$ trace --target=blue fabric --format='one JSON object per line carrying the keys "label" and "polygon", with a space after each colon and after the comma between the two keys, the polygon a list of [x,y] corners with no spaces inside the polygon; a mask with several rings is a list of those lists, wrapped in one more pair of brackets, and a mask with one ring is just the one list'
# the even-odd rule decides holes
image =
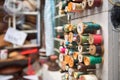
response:
{"label": "blue fabric", "polygon": [[46,55],[49,56],[53,54],[54,54],[54,28],[55,22],[54,18],[55,12],[55,7],[54,0],[45,0],[45,6],[44,15],[45,29],[45,33],[46,47]]}

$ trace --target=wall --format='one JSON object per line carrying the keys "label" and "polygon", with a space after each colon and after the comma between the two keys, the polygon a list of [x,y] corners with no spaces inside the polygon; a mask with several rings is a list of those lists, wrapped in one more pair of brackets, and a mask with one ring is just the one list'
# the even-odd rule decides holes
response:
{"label": "wall", "polygon": [[[109,59],[109,66],[110,64],[109,69],[109,76],[110,78],[108,79],[115,80],[120,80],[120,60],[119,53],[120,55],[119,51],[120,53],[119,49],[120,51],[119,38],[119,32],[114,31],[113,29],[113,25],[111,23],[110,15],[111,16],[109,11],[108,23],[109,21],[108,25],[109,23],[108,27],[109,25],[108,30],[109,28],[109,50],[110,52],[108,57],[109,57],[108,61]],[[109,3],[109,10],[112,10],[110,9],[114,6]],[[120,1],[120,0],[112,0],[112,1],[116,2]]]}

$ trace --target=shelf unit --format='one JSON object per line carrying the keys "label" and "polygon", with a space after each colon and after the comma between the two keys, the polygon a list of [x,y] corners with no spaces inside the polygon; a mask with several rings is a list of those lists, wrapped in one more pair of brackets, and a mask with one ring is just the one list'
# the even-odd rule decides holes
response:
{"label": "shelf unit", "polygon": [[[3,41],[3,45],[0,46],[0,62],[1,62],[1,65],[5,63],[6,64],[1,67],[1,71],[3,69],[3,70],[6,70],[4,68],[6,68],[7,70],[10,70],[14,68],[17,68],[14,70],[11,71],[10,72],[8,71],[7,73],[6,71],[3,71],[3,73],[1,72],[0,74],[2,73],[2,74],[6,75],[7,74],[15,75],[13,73],[16,73],[17,74],[18,71],[22,72],[22,71],[25,67],[28,68],[29,71],[29,67],[27,67],[28,62],[30,62],[31,65],[33,63],[36,61],[36,58],[40,57],[38,56],[39,50],[38,49],[40,48],[40,45],[42,45],[40,43],[41,42],[41,34],[40,34],[40,31],[41,31],[41,26],[40,26],[40,12],[38,8],[40,8],[40,0],[36,0],[37,1],[37,10],[33,12],[26,12],[25,11],[23,12],[22,11],[20,13],[17,14],[19,14],[22,15],[23,17],[22,17],[22,20],[21,20],[21,17],[20,17],[20,21],[22,21],[22,23],[18,24],[18,16],[14,14],[9,16],[8,14],[4,14],[4,13],[2,13],[2,16],[0,16],[1,19],[1,23],[4,23],[5,21],[2,19],[7,16],[6,20],[7,20],[5,24],[6,24],[5,27],[3,25],[0,26],[1,33],[0,36],[2,35],[3,36],[2,38],[0,37],[1,40],[0,41]],[[16,32],[16,35],[15,36],[19,36],[19,35],[17,35],[17,31],[15,31],[15,30],[21,31],[20,32],[26,33],[28,35],[25,41],[26,44],[23,44],[23,45],[16,45],[16,44],[12,44],[12,43],[7,44],[9,41],[6,41],[4,40],[4,36],[9,28],[9,26],[10,28],[16,29],[14,30],[15,32]],[[35,17],[32,17],[33,19],[32,21],[31,20],[29,22],[26,20],[26,21],[24,21],[24,18],[26,18],[27,16],[35,16]],[[15,56],[14,57],[12,56],[11,58],[10,55],[12,52],[14,53],[14,50],[19,55]],[[28,56],[22,54],[22,52],[28,50],[29,52],[27,52],[27,54]],[[14,32],[11,31],[9,34],[13,35],[13,34],[15,34]],[[35,52],[31,52],[31,51],[29,51],[29,50],[33,50],[34,48]],[[3,1],[3,3],[2,4],[4,4],[4,2],[5,0],[0,1],[0,4]],[[28,26],[27,26],[27,29],[26,26],[23,26],[23,24],[27,24]],[[23,58],[16,58],[18,56],[19,57],[19,56],[22,56]],[[3,12],[7,13],[3,10],[3,7],[0,7],[0,8],[2,8]],[[9,18],[9,21],[8,21],[8,18],[10,17],[11,18],[11,22]],[[18,78],[23,79],[22,76]],[[15,78],[17,79],[16,77],[14,78],[14,76],[13,77],[14,80]],[[2,42],[0,42],[0,44],[2,44]],[[2,54],[2,50],[4,51]],[[22,65],[18,65],[22,63]],[[21,38],[18,39],[21,40]],[[14,39],[14,42],[16,39]],[[16,67],[17,64],[18,66]],[[33,53],[35,53],[34,55]],[[7,64],[8,62],[9,64]],[[20,75],[22,74],[20,73]],[[33,23],[32,22],[33,21]],[[28,23],[30,23],[28,24]],[[7,24],[9,24],[7,25]],[[13,37],[13,38],[15,38]],[[32,54],[32,56],[31,55]],[[4,57],[4,56],[6,56]],[[18,62],[18,61],[20,61]],[[11,64],[13,64],[11,65]],[[28,72],[26,71],[26,72]],[[8,1],[8,0],[7,0]],[[2,11],[1,11],[2,12]],[[31,18],[31,17],[30,17]],[[34,29],[35,28],[35,29]],[[18,32],[19,33],[19,32]],[[7,44],[7,45],[6,45]],[[11,44],[12,44],[12,45]],[[5,50],[5,51],[4,50]],[[3,54],[4,54],[4,55]],[[2,56],[3,55],[3,56]],[[37,56],[37,57],[36,56]],[[3,58],[3,59],[2,59]],[[27,60],[28,59],[28,60]],[[22,61],[21,61],[22,60]],[[25,63],[24,63],[25,62]],[[24,66],[24,67],[23,67]],[[32,66],[31,66],[32,67]]]}
{"label": "shelf unit", "polygon": [[[30,47],[38,47],[42,44],[39,43],[41,42],[40,39],[41,41],[40,36],[41,34],[40,33],[41,29],[40,31],[41,28],[40,23],[40,13],[39,9],[35,10],[37,11],[31,12],[23,12],[25,11],[18,13],[18,14],[26,16],[26,15],[29,16],[36,16],[36,25],[35,23],[36,29],[35,30],[31,29],[32,30],[19,30],[28,34],[35,34],[36,36],[36,43],[34,44],[30,44],[19,46],[14,45],[13,48],[19,48]],[[17,28],[16,24],[17,20],[16,17],[18,16],[14,15],[13,16],[13,21],[12,19],[13,24],[13,28],[16,29]],[[37,8],[41,8],[40,7],[40,0],[37,0]],[[8,48],[11,49],[12,49],[12,48]]]}

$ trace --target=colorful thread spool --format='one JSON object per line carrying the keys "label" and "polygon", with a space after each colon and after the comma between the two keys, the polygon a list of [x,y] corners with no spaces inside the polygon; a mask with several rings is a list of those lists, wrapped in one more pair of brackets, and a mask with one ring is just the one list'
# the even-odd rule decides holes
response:
{"label": "colorful thread spool", "polygon": [[88,4],[88,8],[91,8],[95,7],[94,2],[96,1],[94,0],[87,0]]}
{"label": "colorful thread spool", "polygon": [[77,44],[80,44],[80,35],[78,35],[77,34],[76,39]]}
{"label": "colorful thread spool", "polygon": [[101,6],[103,4],[103,0],[95,0],[94,5],[97,7]]}
{"label": "colorful thread spool", "polygon": [[65,41],[68,41],[68,34],[64,34],[64,37]]}
{"label": "colorful thread spool", "polygon": [[103,59],[101,56],[85,56],[84,59],[84,64],[87,65],[93,65],[97,64],[102,63]]}
{"label": "colorful thread spool", "polygon": [[93,29],[98,30],[102,27],[100,25],[92,22],[82,22],[86,25],[86,29]]}
{"label": "colorful thread spool", "polygon": [[93,74],[88,74],[90,75],[81,75],[79,79],[77,80],[98,80],[97,76]]}
{"label": "colorful thread spool", "polygon": [[77,60],[79,59],[74,59],[74,64],[73,68],[76,69],[79,61]]}
{"label": "colorful thread spool", "polygon": [[87,0],[83,0],[82,3],[82,9],[84,10],[86,8],[87,4]]}
{"label": "colorful thread spool", "polygon": [[82,3],[73,3],[72,8],[73,10],[71,11],[77,12],[78,10],[78,12],[83,10],[82,7]]}
{"label": "colorful thread spool", "polygon": [[89,44],[88,39],[90,37],[86,36],[80,35],[80,44]]}
{"label": "colorful thread spool", "polygon": [[102,5],[103,1],[104,0],[87,0],[88,2],[88,7],[93,8],[94,7],[98,7]]}
{"label": "colorful thread spool", "polygon": [[[75,1],[69,2],[67,8],[67,12],[79,12],[85,9],[87,5],[87,1],[85,0],[83,0],[79,3],[75,3]],[[76,0],[76,2],[77,2],[77,1]]]}
{"label": "colorful thread spool", "polygon": [[86,72],[87,70],[86,66],[82,63],[78,63],[77,69],[81,72]]}
{"label": "colorful thread spool", "polygon": [[73,33],[71,31],[68,36],[68,41],[71,43],[73,40]]}
{"label": "colorful thread spool", "polygon": [[80,53],[85,52],[89,52],[89,45],[83,45],[85,46],[79,45],[78,48],[78,50]]}
{"label": "colorful thread spool", "polygon": [[74,59],[71,57],[69,57],[69,61],[68,64],[71,69],[74,65]]}
{"label": "colorful thread spool", "polygon": [[[71,58],[69,55],[65,55],[64,58],[64,62],[67,64],[71,64],[69,63]],[[71,61],[72,61],[72,60],[71,59]]]}
{"label": "colorful thread spool", "polygon": [[73,34],[73,41],[75,41],[76,43],[77,39],[77,34]]}
{"label": "colorful thread spool", "polygon": [[101,55],[103,52],[103,46],[97,45],[90,45],[90,48],[89,53],[92,55]]}
{"label": "colorful thread spool", "polygon": [[98,24],[96,24],[92,22],[80,22],[77,26],[77,31],[79,34],[88,33],[93,33],[91,34],[97,33],[95,32],[101,28],[102,27]]}
{"label": "colorful thread spool", "polygon": [[74,50],[75,51],[79,50],[77,48],[77,44],[74,40],[69,46],[69,48]]}
{"label": "colorful thread spool", "polygon": [[60,53],[65,54],[66,48],[61,46],[59,49]]}
{"label": "colorful thread spool", "polygon": [[70,42],[66,41],[65,42],[65,46],[69,46],[70,44]]}
{"label": "colorful thread spool", "polygon": [[72,55],[74,51],[73,49],[69,49],[69,53],[68,51],[69,55]]}
{"label": "colorful thread spool", "polygon": [[75,25],[70,24],[66,24],[65,26],[64,24],[64,32],[67,33],[71,32],[76,33],[77,33],[77,26]]}
{"label": "colorful thread spool", "polygon": [[69,53],[69,51],[66,47],[65,54],[68,55]]}
{"label": "colorful thread spool", "polygon": [[89,43],[92,44],[96,44],[94,45],[98,44],[102,44],[103,40],[102,35],[96,34],[90,34],[89,37]]}
{"label": "colorful thread spool", "polygon": [[80,22],[77,26],[77,30],[78,34],[89,33],[94,33],[96,32],[92,29],[88,30],[86,30],[86,27],[84,23]]}
{"label": "colorful thread spool", "polygon": [[85,2],[87,0],[85,0],[83,1],[81,2],[83,3],[79,3],[69,2],[67,8],[67,12],[79,12],[85,9],[86,5],[85,7]]}
{"label": "colorful thread spool", "polygon": [[79,52],[74,52],[73,55],[73,59],[76,59],[74,60],[78,59],[78,56]]}
{"label": "colorful thread spool", "polygon": [[73,31],[71,31],[75,34],[77,34],[77,26],[76,25],[72,25],[73,27]]}
{"label": "colorful thread spool", "polygon": [[78,63],[77,69],[81,72],[90,72],[94,70],[96,70],[96,66],[95,65],[91,65],[87,66],[82,63]]}
{"label": "colorful thread spool", "polygon": [[74,31],[73,30],[73,25],[69,24],[65,24],[67,25],[64,25],[64,32],[67,33]]}
{"label": "colorful thread spool", "polygon": [[72,5],[73,7],[73,2],[69,2],[67,8],[67,12],[71,12],[73,9]]}
{"label": "colorful thread spool", "polygon": [[74,78],[77,79],[82,75],[85,73],[81,72],[74,72],[73,75],[74,73]]}

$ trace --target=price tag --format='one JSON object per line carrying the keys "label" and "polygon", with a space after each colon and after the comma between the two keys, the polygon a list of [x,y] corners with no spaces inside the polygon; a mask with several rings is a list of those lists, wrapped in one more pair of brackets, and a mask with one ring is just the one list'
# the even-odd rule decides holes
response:
{"label": "price tag", "polygon": [[12,43],[18,45],[23,45],[27,36],[27,34],[21,31],[16,30],[12,28],[8,28],[8,29],[5,35],[4,40]]}

